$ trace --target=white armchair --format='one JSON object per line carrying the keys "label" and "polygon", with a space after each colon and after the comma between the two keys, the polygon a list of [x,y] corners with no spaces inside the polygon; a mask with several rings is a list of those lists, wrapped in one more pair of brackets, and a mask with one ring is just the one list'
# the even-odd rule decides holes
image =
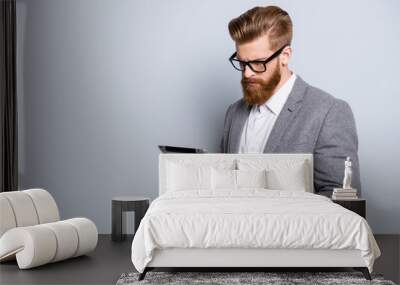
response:
{"label": "white armchair", "polygon": [[0,262],[16,259],[20,269],[26,269],[82,255],[94,250],[97,244],[98,236],[98,232],[94,223],[90,220],[86,218],[76,218],[60,221],[59,213],[57,205],[50,193],[43,189],[28,189],[30,190],[6,192],[0,193]]}

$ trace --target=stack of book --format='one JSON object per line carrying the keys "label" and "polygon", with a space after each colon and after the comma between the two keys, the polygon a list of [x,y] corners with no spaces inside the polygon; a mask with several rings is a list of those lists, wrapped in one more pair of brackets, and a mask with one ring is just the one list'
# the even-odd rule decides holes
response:
{"label": "stack of book", "polygon": [[332,199],[338,200],[357,199],[358,199],[357,192],[357,190],[355,189],[348,189],[338,188],[334,188],[333,190]]}

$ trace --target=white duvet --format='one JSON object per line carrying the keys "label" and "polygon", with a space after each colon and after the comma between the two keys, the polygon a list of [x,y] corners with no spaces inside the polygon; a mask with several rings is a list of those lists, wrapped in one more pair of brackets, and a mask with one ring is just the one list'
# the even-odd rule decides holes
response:
{"label": "white duvet", "polygon": [[253,189],[242,189],[237,191],[221,190],[217,192],[201,190],[170,192],[162,195],[153,201],[145,216],[142,220],[132,243],[132,261],[136,269],[141,273],[152,258],[154,249],[175,248],[267,248],[336,249],[359,249],[367,267],[372,272],[374,260],[380,256],[380,252],[369,226],[365,219],[354,213],[334,203],[328,198],[308,192]]}

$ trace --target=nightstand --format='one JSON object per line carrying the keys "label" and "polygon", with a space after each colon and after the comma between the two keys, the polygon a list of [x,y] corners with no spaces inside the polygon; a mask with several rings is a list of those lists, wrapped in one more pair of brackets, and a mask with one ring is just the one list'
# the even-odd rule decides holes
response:
{"label": "nightstand", "polygon": [[112,200],[112,241],[122,241],[126,239],[126,234],[123,234],[124,229],[125,225],[122,218],[123,212],[130,211],[135,211],[135,233],[141,220],[144,216],[149,206],[150,199],[146,197],[128,196],[121,196],[119,197],[114,197]]}
{"label": "nightstand", "polygon": [[366,200],[364,199],[342,199],[338,200],[332,199],[333,202],[342,206],[343,207],[356,213],[364,218],[366,218]]}

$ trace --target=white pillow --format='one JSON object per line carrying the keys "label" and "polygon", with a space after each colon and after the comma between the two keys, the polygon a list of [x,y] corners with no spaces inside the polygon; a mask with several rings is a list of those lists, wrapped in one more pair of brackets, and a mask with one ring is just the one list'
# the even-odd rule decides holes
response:
{"label": "white pillow", "polygon": [[229,189],[236,190],[236,170],[230,169],[217,169],[213,167],[211,171],[211,176],[212,186],[211,186],[213,190],[224,189]]}
{"label": "white pillow", "polygon": [[236,170],[237,178],[237,188],[267,188],[267,172],[264,168],[263,170]]}
{"label": "white pillow", "polygon": [[257,170],[266,169],[267,171],[267,189],[280,190],[308,191],[310,182],[308,178],[309,176],[309,165],[306,160],[290,159],[250,159],[247,158],[243,159],[239,159],[237,163],[240,170],[252,170],[259,169]]}
{"label": "white pillow", "polygon": [[198,189],[211,189],[211,167],[207,166],[182,165],[171,162],[168,162],[167,181],[167,191],[180,191]]}
{"label": "white pillow", "polygon": [[268,188],[275,190],[285,190],[300,191],[307,192],[306,184],[306,178],[304,174],[304,165],[295,168],[291,168],[283,170],[269,170],[267,173]]}
{"label": "white pillow", "polygon": [[211,172],[212,190],[224,189],[237,190],[241,188],[267,188],[267,181],[266,170],[240,170],[222,169],[218,169],[212,168]]}

